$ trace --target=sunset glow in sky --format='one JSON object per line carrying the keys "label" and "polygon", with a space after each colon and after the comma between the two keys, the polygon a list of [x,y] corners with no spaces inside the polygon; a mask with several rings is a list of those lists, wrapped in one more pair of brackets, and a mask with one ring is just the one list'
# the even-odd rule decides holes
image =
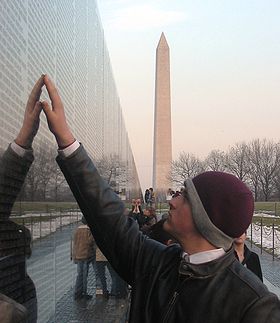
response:
{"label": "sunset glow in sky", "polygon": [[280,22],[279,18],[280,0],[237,0],[233,1],[207,0],[145,0],[141,1],[131,0],[98,0],[99,9],[126,124],[143,190],[152,184],[153,123],[155,66],[155,51],[161,32],[164,32],[170,48],[171,68],[173,159],[177,158],[181,151],[190,152],[203,159],[213,149],[227,150],[229,146],[241,141],[249,141],[255,138],[266,138],[278,141],[280,132]]}

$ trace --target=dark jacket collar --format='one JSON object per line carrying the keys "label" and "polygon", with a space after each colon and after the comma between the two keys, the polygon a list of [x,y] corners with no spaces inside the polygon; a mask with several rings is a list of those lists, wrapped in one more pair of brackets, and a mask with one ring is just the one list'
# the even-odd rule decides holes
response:
{"label": "dark jacket collar", "polygon": [[219,258],[209,262],[201,264],[194,264],[186,262],[183,258],[182,260],[179,267],[179,274],[186,276],[189,276],[195,278],[207,278],[207,277],[215,275],[218,271],[225,269],[224,268],[229,266],[232,262],[237,260],[236,259],[234,253],[234,249],[233,247],[228,251],[227,251],[225,255]]}

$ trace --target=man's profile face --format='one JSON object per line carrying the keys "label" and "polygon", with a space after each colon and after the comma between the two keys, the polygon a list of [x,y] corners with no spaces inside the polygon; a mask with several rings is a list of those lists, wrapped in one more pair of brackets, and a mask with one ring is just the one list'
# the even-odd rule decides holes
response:
{"label": "man's profile face", "polygon": [[180,194],[170,200],[169,205],[170,209],[168,213],[168,216],[164,224],[164,229],[175,237],[179,239],[180,237],[184,237],[189,231],[193,229],[194,226],[191,213],[191,209],[189,204],[184,197]]}

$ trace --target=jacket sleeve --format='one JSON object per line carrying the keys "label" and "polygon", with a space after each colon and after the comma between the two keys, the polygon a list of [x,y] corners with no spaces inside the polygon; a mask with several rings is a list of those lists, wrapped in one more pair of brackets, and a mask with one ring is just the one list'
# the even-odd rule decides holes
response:
{"label": "jacket sleeve", "polygon": [[24,157],[21,157],[14,152],[10,146],[4,153],[0,160],[0,218],[5,218],[6,219],[10,216],[12,208],[16,199],[19,194],[24,183],[25,178],[32,163],[34,158],[32,152],[27,152]]}
{"label": "jacket sleeve", "polygon": [[250,323],[254,322],[263,323],[279,323],[280,321],[280,302],[277,296],[271,293],[266,293],[265,295],[257,299],[257,300],[253,305],[249,304],[249,310],[245,313],[244,317],[241,322],[242,323]]}
{"label": "jacket sleeve", "polygon": [[141,270],[151,270],[151,266],[158,264],[161,252],[166,248],[163,245],[147,238],[140,233],[137,223],[132,219],[124,214],[124,204],[108,185],[100,176],[97,170],[88,156],[82,145],[69,157],[58,156],[57,161],[83,213],[92,232],[97,244],[111,264],[123,279],[132,284],[137,275],[141,275]]}

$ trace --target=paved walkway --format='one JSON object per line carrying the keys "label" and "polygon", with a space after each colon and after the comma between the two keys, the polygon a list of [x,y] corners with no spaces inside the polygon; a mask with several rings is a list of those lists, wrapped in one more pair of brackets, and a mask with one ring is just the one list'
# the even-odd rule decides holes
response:
{"label": "paved walkway", "polygon": [[[128,299],[116,299],[110,296],[109,300],[104,299],[102,295],[95,295],[96,277],[91,265],[90,267],[88,281],[88,293],[94,296],[90,301],[74,301],[73,296],[73,289],[76,277],[76,265],[70,260],[71,238],[75,229],[78,225],[73,223],[59,229],[55,232],[45,237],[40,240],[36,240],[33,245],[33,252],[31,257],[27,262],[27,271],[34,282],[36,287],[38,304],[38,323],[87,323],[91,322],[102,323],[118,323],[125,322],[129,304]],[[109,289],[111,283],[108,271],[107,273]]]}
{"label": "paved walkway", "polygon": [[264,282],[270,291],[278,295],[278,296],[280,300],[280,259],[275,257],[273,261],[273,259],[272,255],[268,253],[264,250],[261,251],[261,249],[253,244],[251,246],[251,242],[247,242],[248,247],[259,255],[260,260],[264,279]]}
{"label": "paved walkway", "polygon": [[47,323],[117,323],[125,323],[127,320],[129,305],[129,299],[118,299],[111,297],[109,299],[105,299],[102,295],[95,295],[95,291],[89,280],[89,284],[88,292],[94,297],[90,300],[85,300],[75,301],[73,298],[73,291],[72,287],[56,304],[55,312],[52,316]]}

